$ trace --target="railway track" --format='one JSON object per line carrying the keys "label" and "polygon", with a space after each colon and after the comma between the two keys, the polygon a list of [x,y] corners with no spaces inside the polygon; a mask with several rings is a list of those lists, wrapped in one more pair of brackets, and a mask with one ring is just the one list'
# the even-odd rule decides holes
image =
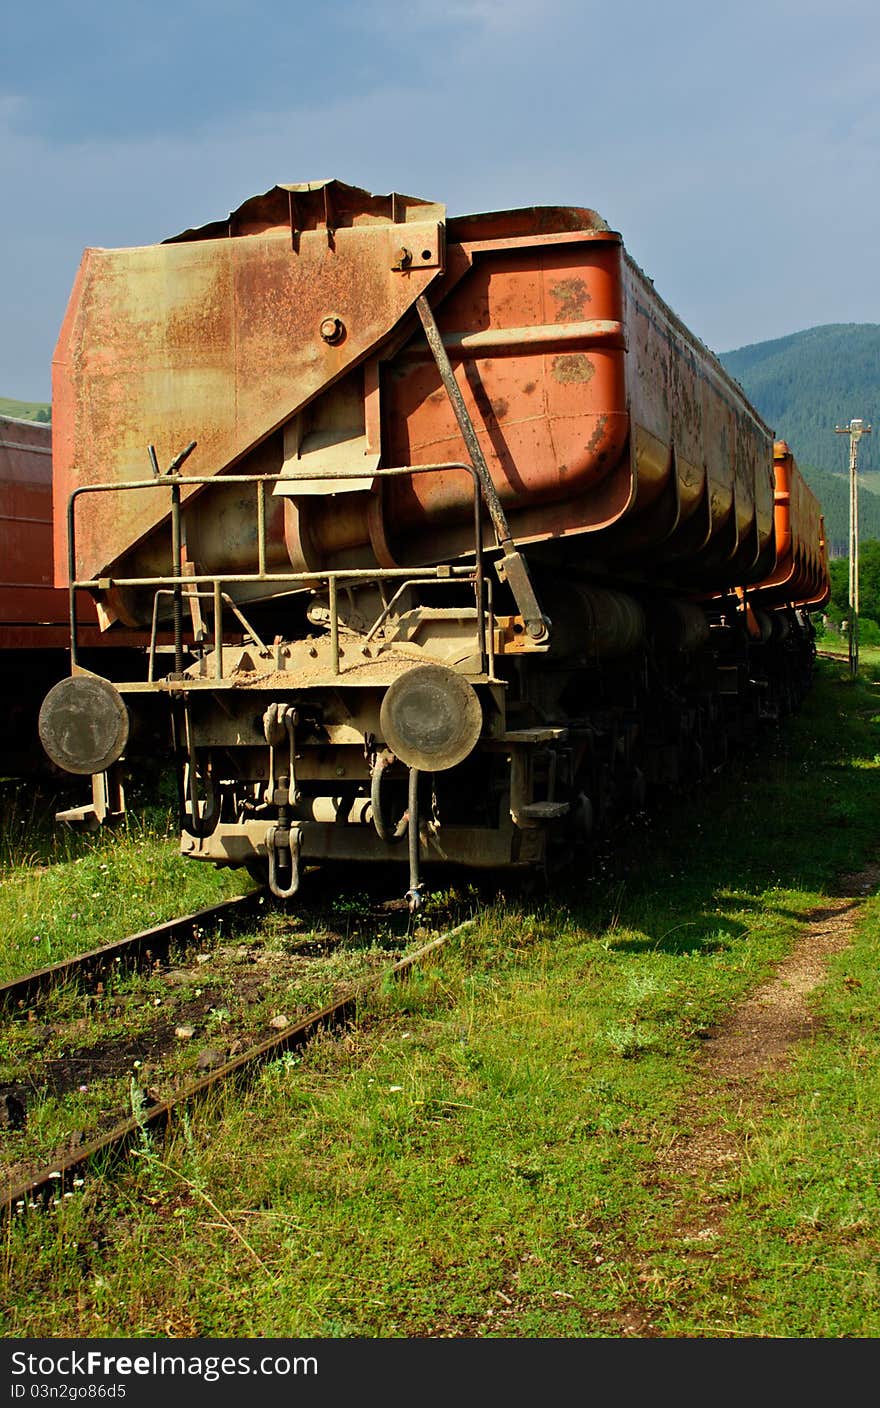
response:
{"label": "railway track", "polygon": [[[176,1115],[225,1083],[247,1084],[264,1064],[307,1044],[319,1031],[340,1027],[352,1018],[360,1003],[390,978],[402,977],[472,921],[466,920],[401,958],[349,984],[330,1000],[283,1024],[268,1037],[233,1043],[233,1053],[195,1079],[187,1079],[166,1098],[156,1098],[132,1084],[131,1113],[121,1107],[103,1117],[101,1130],[89,1139],[82,1135],[77,1147],[62,1149],[48,1161],[19,1172],[0,1193],[0,1217],[10,1216],[30,1208],[52,1208],[82,1185],[96,1162],[106,1171],[151,1132],[168,1131]],[[121,965],[155,967],[175,944],[185,943],[200,935],[213,921],[238,922],[257,912],[260,891],[167,923],[6,984],[0,994],[6,1012],[19,1013],[58,985],[85,980],[94,984],[100,973],[117,972]]]}
{"label": "railway track", "polygon": [[144,963],[151,964],[166,959],[172,946],[181,946],[193,943],[207,927],[226,923],[231,926],[254,916],[265,897],[265,890],[259,889],[138,932],[127,937],[35,971],[15,980],[0,984],[0,1011],[12,1011],[26,1007],[61,984],[94,980],[116,966],[135,967]]}

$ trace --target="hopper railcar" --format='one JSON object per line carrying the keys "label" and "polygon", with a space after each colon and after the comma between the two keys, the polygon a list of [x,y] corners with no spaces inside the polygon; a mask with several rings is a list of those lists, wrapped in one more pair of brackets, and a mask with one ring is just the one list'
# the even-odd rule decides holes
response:
{"label": "hopper railcar", "polygon": [[814,650],[810,616],[828,597],[822,513],[792,459],[708,349],[682,324],[594,210],[542,207],[447,219],[444,207],[407,196],[378,197],[336,181],[275,187],[218,222],[148,248],[86,251],[58,342],[54,367],[56,578],[94,596],[102,621],[175,632],[174,669],[145,681],[99,678],[82,667],[74,638],[72,675],[45,699],[40,732],[53,759],[84,774],[104,769],[125,753],[130,722],[160,698],[166,711],[181,793],[182,852],[196,859],[263,870],[279,897],[296,894],[303,866],[326,860],[408,863],[410,904],[418,906],[426,866],[545,868],[569,856],[615,816],[641,806],[648,790],[717,767],[731,743],[794,707],[808,685]]}

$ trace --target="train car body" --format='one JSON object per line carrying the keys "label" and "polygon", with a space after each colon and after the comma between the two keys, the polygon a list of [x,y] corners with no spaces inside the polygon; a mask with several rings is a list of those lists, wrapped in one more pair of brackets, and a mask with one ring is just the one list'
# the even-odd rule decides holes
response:
{"label": "train car body", "polygon": [[68,595],[54,586],[52,551],[52,501],[51,428],[49,424],[0,416],[0,524],[2,528],[2,579],[0,583],[0,623],[3,649],[54,646],[66,649],[69,643]]}
{"label": "train car body", "polygon": [[51,429],[48,424],[1,416],[0,421],[0,684],[3,702],[3,729],[0,744],[0,774],[10,775],[46,762],[37,734],[37,712],[48,688],[68,672],[68,594],[54,587],[52,555],[52,508]]}
{"label": "train car body", "polygon": [[[70,673],[70,591],[55,585],[53,556],[52,429],[48,423],[0,416],[0,697],[2,701],[2,730],[0,734],[0,774],[19,777],[47,771],[48,761],[38,735],[39,706],[50,688]],[[77,593],[76,603],[80,663],[94,670],[144,677],[148,635],[121,628],[106,633],[99,627],[95,603],[87,593]]]}
{"label": "train car body", "polygon": [[56,578],[94,596],[102,622],[175,631],[175,669],[145,682],[97,680],[79,665],[45,704],[41,728],[49,755],[83,773],[121,756],[145,694],[166,700],[180,779],[184,852],[220,864],[265,866],[276,894],[295,893],[302,864],[325,859],[383,861],[409,856],[411,902],[418,903],[423,865],[540,866],[569,853],[612,815],[641,803],[647,786],[713,766],[758,717],[790,709],[806,686],[813,649],[808,614],[826,599],[827,573],[819,508],[790,457],[707,348],[683,326],[596,212],[579,208],[528,209],[448,219],[441,205],[329,183],[275,187],[217,223],[144,249],[86,251],[59,339],[54,366]]}

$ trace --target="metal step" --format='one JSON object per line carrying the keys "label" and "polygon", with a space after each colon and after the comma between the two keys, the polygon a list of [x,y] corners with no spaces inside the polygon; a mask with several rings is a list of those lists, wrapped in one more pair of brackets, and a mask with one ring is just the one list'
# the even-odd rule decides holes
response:
{"label": "metal step", "polygon": [[502,737],[502,741],[506,744],[513,744],[536,745],[563,741],[568,738],[569,730],[564,727],[543,727],[508,731]]}
{"label": "metal step", "polygon": [[558,818],[568,813],[570,809],[570,804],[566,802],[531,802],[519,808],[519,816],[531,820],[549,820]]}

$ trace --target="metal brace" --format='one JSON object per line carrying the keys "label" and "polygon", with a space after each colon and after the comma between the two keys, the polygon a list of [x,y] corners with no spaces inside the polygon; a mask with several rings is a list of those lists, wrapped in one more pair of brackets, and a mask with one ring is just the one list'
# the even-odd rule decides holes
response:
{"label": "metal brace", "polygon": [[431,351],[477,475],[503,557],[495,567],[500,580],[508,582],[519,612],[523,616],[527,636],[533,648],[548,649],[551,637],[551,622],[541,611],[525,559],[514,541],[502,503],[492,478],[472,420],[457,382],[430,305],[423,293],[416,301],[416,307]]}
{"label": "metal brace", "polygon": [[269,759],[268,800],[273,803],[276,801],[276,751],[283,743],[286,735],[288,743],[288,781],[287,796],[289,801],[293,799],[296,787],[295,778],[295,761],[296,755],[295,730],[300,718],[296,708],[277,703],[269,705],[263,717],[264,735],[269,745]]}

